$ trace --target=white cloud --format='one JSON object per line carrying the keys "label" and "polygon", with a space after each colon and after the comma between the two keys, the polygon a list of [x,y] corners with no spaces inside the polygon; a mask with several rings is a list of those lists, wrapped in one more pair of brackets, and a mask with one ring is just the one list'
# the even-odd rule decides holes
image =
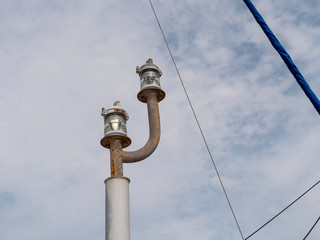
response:
{"label": "white cloud", "polygon": [[[3,1],[0,13],[2,23],[0,27],[1,78],[0,99],[0,156],[1,160],[0,207],[0,239],[101,239],[104,235],[104,189],[103,180],[109,176],[109,151],[100,146],[99,141],[103,133],[103,122],[100,112],[101,107],[108,107],[116,100],[120,100],[130,116],[128,131],[133,143],[130,149],[141,147],[147,139],[148,131],[146,106],[135,99],[139,88],[139,80],[135,72],[136,65],[141,65],[151,56],[164,73],[160,83],[168,95],[160,104],[162,136],[158,149],[150,158],[140,163],[124,165],[125,175],[130,178],[131,218],[131,239],[240,239],[239,235],[189,107],[147,1],[67,1]],[[261,31],[242,1],[153,1],[209,144],[245,236],[257,228],[318,180],[319,158],[319,117]],[[320,53],[317,47],[319,36],[317,1],[261,1],[253,1],[275,33],[284,44],[315,92],[320,95],[319,69],[317,63]],[[318,216],[319,189],[315,189],[287,212],[251,239],[286,239],[303,238]],[[315,230],[312,236],[315,240],[320,232]]]}

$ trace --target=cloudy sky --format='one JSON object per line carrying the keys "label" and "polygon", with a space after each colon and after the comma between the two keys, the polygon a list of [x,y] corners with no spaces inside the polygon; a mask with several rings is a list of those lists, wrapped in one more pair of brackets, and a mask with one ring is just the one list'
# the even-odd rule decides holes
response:
{"label": "cloudy sky", "polygon": [[[147,106],[136,99],[139,88],[139,79],[134,67],[144,64],[150,56],[163,72],[161,83],[167,95],[160,105],[162,136],[156,152],[146,160],[139,163],[124,165],[124,175],[130,178],[131,218],[131,239],[184,240],[220,240],[241,239],[213,168],[149,4],[147,0],[116,1],[100,0],[0,0],[0,177],[0,240],[57,240],[104,240],[104,180],[110,176],[109,151],[100,146],[99,142],[103,135],[103,121],[100,107],[108,107],[118,99],[130,115],[128,134],[133,142],[128,151],[142,147],[148,138]],[[243,233],[246,237],[319,180],[320,156],[319,138],[320,132],[319,116],[264,35],[241,0],[206,0],[200,1],[184,0],[162,1],[154,0],[155,7],[189,94],[239,221]],[[273,31],[286,48],[315,93],[320,97],[320,45],[320,0],[253,0],[255,4]],[[320,214],[320,190],[318,186],[251,239],[264,240],[302,240]],[[320,239],[320,226],[317,226],[307,239]]]}

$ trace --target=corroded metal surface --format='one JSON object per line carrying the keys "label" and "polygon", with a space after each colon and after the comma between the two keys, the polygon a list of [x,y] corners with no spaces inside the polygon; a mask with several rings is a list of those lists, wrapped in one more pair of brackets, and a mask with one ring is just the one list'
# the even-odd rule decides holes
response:
{"label": "corroded metal surface", "polygon": [[153,153],[157,146],[159,142],[160,138],[160,120],[158,104],[156,93],[152,90],[146,90],[147,102],[148,113],[149,125],[149,138],[145,146],[138,150],[131,152],[122,151],[122,159],[124,163],[131,163],[140,161],[146,158]]}
{"label": "corroded metal surface", "polygon": [[110,163],[111,175],[112,177],[123,176],[123,166],[121,154],[122,148],[121,140],[119,139],[113,139],[115,140],[111,141],[110,150]]}
{"label": "corroded metal surface", "polygon": [[165,93],[162,89],[154,88],[146,88],[148,89],[144,89],[139,92],[137,96],[138,100],[144,103],[147,103],[148,96],[148,92],[151,90],[156,93],[156,97],[158,102],[162,101],[165,97]]}
{"label": "corroded metal surface", "polygon": [[101,139],[100,144],[104,147],[110,149],[111,142],[115,140],[115,139],[119,139],[121,140],[122,148],[125,148],[131,145],[131,139],[128,137],[122,134],[112,134],[114,135],[105,136],[105,137]]}

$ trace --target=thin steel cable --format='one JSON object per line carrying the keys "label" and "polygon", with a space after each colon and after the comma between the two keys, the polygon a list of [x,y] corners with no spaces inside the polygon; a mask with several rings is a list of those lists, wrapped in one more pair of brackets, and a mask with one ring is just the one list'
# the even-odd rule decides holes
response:
{"label": "thin steel cable", "polygon": [[304,240],[305,240],[312,231],[314,227],[315,227],[318,222],[320,218],[320,216],[316,221],[315,223],[307,234],[303,239]]}
{"label": "thin steel cable", "polygon": [[319,184],[320,180],[316,183],[301,195],[286,207],[272,218],[264,224],[254,232],[244,239],[246,240],[253,236],[255,234],[263,228],[277,217],[290,207],[301,198],[312,189],[318,184]]}
{"label": "thin steel cable", "polygon": [[160,23],[152,3],[151,0],[149,0],[149,2],[157,22],[161,32],[166,45],[170,55],[175,68],[179,78],[181,84],[183,88],[189,104],[199,129],[205,145],[210,157],[214,167],[220,183],[227,201],[238,229],[243,240],[244,240],[244,236],[243,235],[239,224],[235,214],[228,196],[222,181],[218,170],[214,160],[213,159],[211,152],[209,148],[205,137],[201,127],[194,109],[186,89],[179,71],[172,53]]}

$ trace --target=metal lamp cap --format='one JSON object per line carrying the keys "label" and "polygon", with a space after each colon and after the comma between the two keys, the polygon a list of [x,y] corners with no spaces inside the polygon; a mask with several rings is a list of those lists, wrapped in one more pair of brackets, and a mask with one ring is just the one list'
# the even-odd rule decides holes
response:
{"label": "metal lamp cap", "polygon": [[128,114],[121,106],[121,105],[120,101],[116,101],[111,108],[108,109],[102,108],[102,112],[101,115],[105,118],[107,118],[110,114],[117,113],[118,113],[124,116],[126,121],[129,119],[129,115]]}
{"label": "metal lamp cap", "polygon": [[157,73],[158,73],[159,77],[163,76],[162,75],[162,72],[159,67],[154,64],[153,65],[153,61],[150,57],[146,62],[147,63],[141,66],[142,67],[137,66],[136,69],[136,74],[137,72],[140,76],[146,71],[153,71]]}

